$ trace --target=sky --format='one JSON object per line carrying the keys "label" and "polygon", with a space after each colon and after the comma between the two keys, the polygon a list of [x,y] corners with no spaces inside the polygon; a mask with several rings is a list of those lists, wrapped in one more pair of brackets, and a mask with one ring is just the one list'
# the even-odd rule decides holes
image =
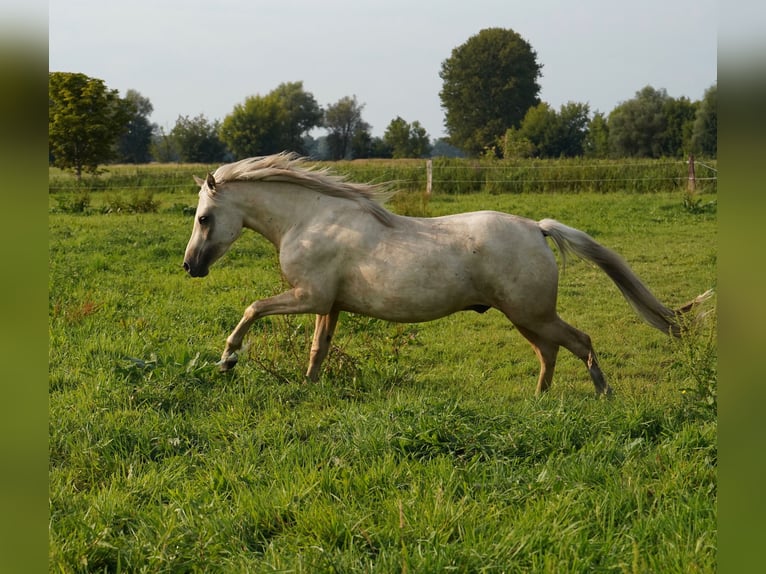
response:
{"label": "sky", "polygon": [[439,92],[442,88],[441,65],[455,49],[484,28],[497,27],[515,30],[533,47],[542,70],[540,98],[556,109],[568,102],[581,102],[605,114],[646,86],[665,89],[670,96],[700,100],[717,79],[718,6],[716,0],[647,0],[627,3],[616,0],[581,0],[577,2],[546,0],[391,0],[370,2],[359,0],[50,0],[48,14],[49,71],[82,73],[103,80],[110,89],[117,89],[123,97],[129,88],[149,99],[155,109],[149,119],[169,132],[179,116],[204,116],[209,120],[222,120],[250,95],[265,95],[282,83],[300,81],[323,108],[346,96],[356,96],[374,136],[382,136],[391,120],[399,116],[408,122],[419,121],[433,139],[446,136]]}

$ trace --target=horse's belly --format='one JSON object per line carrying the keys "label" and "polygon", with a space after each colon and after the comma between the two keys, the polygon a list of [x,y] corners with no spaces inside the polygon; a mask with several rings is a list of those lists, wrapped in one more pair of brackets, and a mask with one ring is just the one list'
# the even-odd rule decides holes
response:
{"label": "horse's belly", "polygon": [[392,265],[387,272],[372,272],[363,268],[341,287],[335,304],[343,310],[367,315],[386,320],[398,322],[421,322],[433,320],[473,306],[491,306],[490,302],[485,300],[484,296],[477,292],[469,274],[462,270],[445,273],[443,269],[438,271],[433,267],[412,266],[398,267]]}

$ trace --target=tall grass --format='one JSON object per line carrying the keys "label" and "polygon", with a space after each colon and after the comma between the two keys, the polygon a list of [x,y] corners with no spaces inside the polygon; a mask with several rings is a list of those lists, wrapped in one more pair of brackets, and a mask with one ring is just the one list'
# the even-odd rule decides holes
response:
{"label": "tall grass", "polygon": [[[284,289],[273,247],[247,232],[203,281],[186,278],[179,264],[193,223],[183,207],[196,203],[196,189],[157,193],[155,213],[104,212],[98,208],[105,194],[93,193],[93,205],[82,213],[61,212],[53,203],[50,218],[50,569],[55,572],[438,572],[714,572],[716,568],[716,356],[714,315],[677,342],[640,323],[602,272],[573,261],[561,277],[559,310],[564,318],[590,334],[616,397],[597,401],[583,364],[562,351],[550,395],[533,397],[538,365],[530,348],[499,313],[461,313],[429,324],[395,325],[355,315],[343,315],[325,372],[315,385],[303,381],[313,322],[312,317],[272,317],[255,324],[237,369],[222,376],[215,366],[225,338],[249,302]],[[716,271],[716,214],[684,210],[677,192],[494,194],[479,191],[469,194],[435,194],[424,204],[419,192],[404,195],[402,206],[435,215],[482,208],[499,209],[537,218],[556,217],[620,251],[663,301],[675,306],[715,284]]]}

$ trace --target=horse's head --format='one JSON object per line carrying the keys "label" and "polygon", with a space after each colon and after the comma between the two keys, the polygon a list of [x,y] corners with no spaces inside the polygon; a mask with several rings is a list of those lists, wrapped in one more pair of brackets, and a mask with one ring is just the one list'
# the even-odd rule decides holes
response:
{"label": "horse's head", "polygon": [[242,227],[242,216],[232,201],[216,187],[215,177],[209,173],[205,180],[195,177],[195,180],[201,187],[192,233],[185,252],[183,267],[192,277],[203,277],[208,274],[210,266],[224,254],[241,233]]}

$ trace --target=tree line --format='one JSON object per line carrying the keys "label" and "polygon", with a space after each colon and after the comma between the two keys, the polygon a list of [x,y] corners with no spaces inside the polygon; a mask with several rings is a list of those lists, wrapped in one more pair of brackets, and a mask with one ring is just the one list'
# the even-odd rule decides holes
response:
{"label": "tree line", "polygon": [[[690,153],[711,157],[717,156],[717,91],[714,83],[699,101],[670,97],[665,90],[647,86],[606,114],[591,111],[587,103],[568,102],[557,110],[539,99],[541,67],[532,46],[513,30],[489,27],[454,49],[442,64],[440,75],[444,83],[439,95],[444,109],[447,137],[432,141],[420,121],[409,122],[399,116],[391,120],[382,137],[372,137],[370,125],[362,118],[365,105],[351,95],[322,107],[300,81],[282,83],[266,95],[256,94],[237,104],[223,120],[209,119],[203,113],[195,117],[179,116],[169,133],[149,120],[153,109],[150,99],[131,89],[122,97],[99,79],[79,73],[51,72],[49,76],[49,157],[52,164],[81,174],[97,172],[100,165],[109,163],[186,162],[212,163],[288,150],[319,159],[390,158],[442,156],[541,157],[678,157]],[[326,130],[326,134],[314,138],[317,128]]]}

